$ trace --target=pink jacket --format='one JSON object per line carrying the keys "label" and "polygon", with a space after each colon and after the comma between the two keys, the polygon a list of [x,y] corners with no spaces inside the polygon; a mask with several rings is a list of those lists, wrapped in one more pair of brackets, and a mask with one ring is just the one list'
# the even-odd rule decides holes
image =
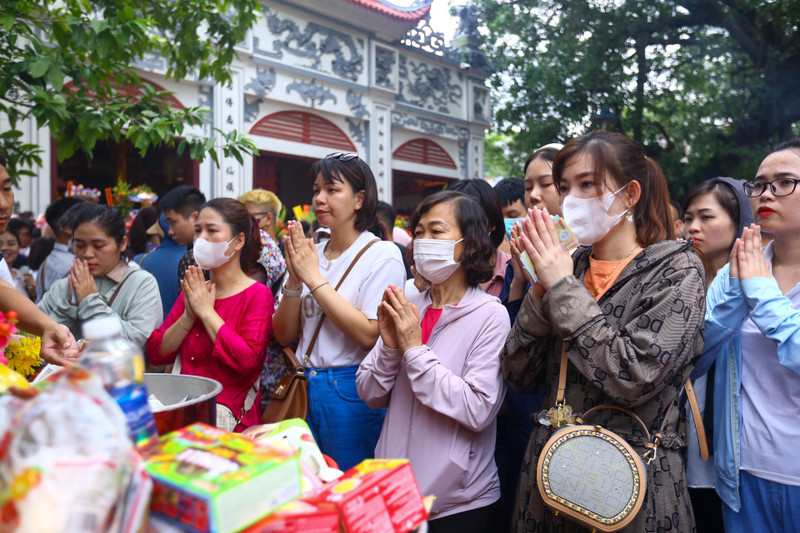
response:
{"label": "pink jacket", "polygon": [[[498,299],[475,287],[469,289],[457,306],[446,305],[426,344],[409,350],[404,355],[400,350],[385,348],[381,338],[361,364],[357,373],[357,386],[360,397],[372,408],[389,407],[375,453],[377,458],[409,458],[423,495],[436,495],[431,514],[432,519],[491,505],[500,498],[500,488],[494,456],[496,431],[496,416],[505,394],[499,356],[510,328],[508,314]],[[431,304],[429,291],[407,297],[417,307],[422,318]]]}

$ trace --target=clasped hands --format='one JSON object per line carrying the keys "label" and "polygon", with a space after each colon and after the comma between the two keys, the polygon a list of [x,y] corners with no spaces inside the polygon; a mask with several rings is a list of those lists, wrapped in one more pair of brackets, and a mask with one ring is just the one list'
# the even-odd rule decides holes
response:
{"label": "clasped hands", "polygon": [[[570,254],[562,247],[549,213],[546,209],[533,208],[528,210],[528,215],[523,219],[522,227],[516,224],[512,230],[511,249],[516,278],[518,272],[522,273],[531,285],[531,296],[536,299],[541,299],[545,291],[562,279],[573,274],[573,263]],[[529,273],[522,265],[520,257],[523,250],[528,253],[539,280],[534,283]]]}
{"label": "clasped hands", "polygon": [[197,318],[204,320],[209,314],[214,312],[214,304],[216,297],[216,287],[214,283],[206,283],[203,271],[199,266],[189,266],[185,274],[185,279],[180,281],[185,307],[184,315],[180,318],[181,326],[185,328],[191,326]]}
{"label": "clasped hands", "polygon": [[729,274],[731,278],[738,278],[742,281],[752,278],[759,277],[763,277],[772,278],[769,265],[766,261],[763,251],[760,226],[752,223],[749,227],[745,227],[742,232],[742,236],[735,241],[730,254],[730,261]]}
{"label": "clasped hands", "polygon": [[87,261],[76,258],[73,262],[68,276],[69,292],[70,295],[75,294],[76,303],[79,304],[88,296],[98,292],[96,282],[89,269]]}
{"label": "clasped hands", "polygon": [[403,353],[412,348],[422,345],[421,334],[420,317],[417,307],[408,301],[403,290],[396,286],[390,284],[384,291],[383,298],[377,309],[378,329],[385,346],[392,349],[400,349]]}
{"label": "clasped hands", "polygon": [[319,258],[316,247],[311,239],[306,238],[300,222],[289,220],[284,238],[284,254],[289,276],[286,283],[287,289],[294,290],[302,288],[302,284],[312,288],[325,281],[319,271]]}

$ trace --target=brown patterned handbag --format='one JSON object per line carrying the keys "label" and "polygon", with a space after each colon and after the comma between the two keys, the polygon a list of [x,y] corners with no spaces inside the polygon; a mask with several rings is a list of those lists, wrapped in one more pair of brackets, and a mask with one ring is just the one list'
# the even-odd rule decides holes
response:
{"label": "brown patterned handbag", "polygon": [[[563,514],[567,519],[581,524],[594,531],[613,532],[622,529],[633,520],[642,507],[647,487],[647,466],[655,459],[669,415],[676,402],[671,402],[659,431],[651,435],[643,421],[632,411],[613,405],[598,405],[585,412],[582,417],[573,417],[571,409],[564,401],[568,360],[564,348],[562,352],[556,407],[540,414],[540,422],[544,419],[559,430],[547,441],[540,455],[537,467],[537,485],[544,502],[556,515]],[[600,426],[583,423],[589,416],[603,409],[611,409],[627,413],[642,430],[647,439],[646,450],[642,458],[622,436]],[[702,422],[690,379],[685,386],[696,422],[702,459],[708,459],[708,451]]]}
{"label": "brown patterned handbag", "polygon": [[273,423],[292,418],[306,419],[308,411],[308,380],[303,367],[297,359],[293,350],[288,347],[284,347],[282,353],[288,369],[281,378],[269,401],[268,405],[261,418],[261,423]]}

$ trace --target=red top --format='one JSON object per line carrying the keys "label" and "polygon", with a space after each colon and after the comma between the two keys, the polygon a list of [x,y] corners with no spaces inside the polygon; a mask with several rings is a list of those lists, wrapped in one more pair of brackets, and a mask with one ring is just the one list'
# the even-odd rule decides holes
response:
{"label": "red top", "polygon": [[[273,297],[269,288],[260,283],[255,283],[239,293],[216,301],[213,307],[225,323],[219,329],[213,344],[201,321],[197,319],[180,346],[182,374],[212,378],[220,382],[224,388],[216,400],[230,409],[237,418],[241,413],[248,390],[258,380],[267,355],[266,347],[272,334]],[[174,363],[178,351],[160,356],[158,350],[165,331],[181,317],[185,309],[183,297],[179,297],[161,326],[152,333],[146,344],[147,357],[151,363],[158,365]],[[255,404],[236,428],[237,432],[260,422],[260,389]]]}
{"label": "red top", "polygon": [[431,307],[425,314],[421,322],[421,339],[423,344],[427,343],[433,329],[441,316],[442,310],[441,308],[435,308]]}

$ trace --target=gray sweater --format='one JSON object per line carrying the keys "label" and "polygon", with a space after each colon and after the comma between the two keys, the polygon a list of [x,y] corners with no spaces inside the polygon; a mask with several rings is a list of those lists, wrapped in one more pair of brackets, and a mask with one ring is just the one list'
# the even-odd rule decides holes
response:
{"label": "gray sweater", "polygon": [[[96,278],[98,293],[90,294],[76,306],[69,291],[68,277],[56,281],[38,304],[40,308],[57,322],[66,325],[77,340],[82,337],[81,327],[84,321],[103,316],[112,315],[118,316],[122,322],[123,336],[133,344],[143,349],[148,337],[164,321],[159,290],[155,278],[148,272],[143,270],[135,263],[129,262],[120,283],[106,276]],[[122,285],[115,298],[113,293]]]}

